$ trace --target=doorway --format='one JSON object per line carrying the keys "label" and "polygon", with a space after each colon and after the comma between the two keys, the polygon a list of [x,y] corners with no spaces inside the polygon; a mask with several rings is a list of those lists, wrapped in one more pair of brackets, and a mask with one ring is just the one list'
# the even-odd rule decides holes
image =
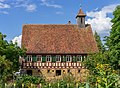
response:
{"label": "doorway", "polygon": [[61,74],[61,70],[56,70],[56,76],[60,76]]}

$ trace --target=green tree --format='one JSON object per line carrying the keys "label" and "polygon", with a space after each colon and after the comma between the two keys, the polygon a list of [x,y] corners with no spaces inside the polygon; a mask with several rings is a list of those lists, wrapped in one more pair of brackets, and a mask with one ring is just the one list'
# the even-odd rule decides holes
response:
{"label": "green tree", "polygon": [[0,82],[5,82],[8,76],[10,75],[9,72],[12,65],[12,63],[8,60],[5,59],[5,56],[0,56]]}
{"label": "green tree", "polygon": [[109,58],[111,66],[115,67],[113,68],[115,69],[119,69],[120,71],[120,4],[119,7],[118,5],[113,13],[114,17],[111,22],[113,23],[112,28],[110,34],[111,35],[107,38],[107,42],[106,45],[108,46],[109,54]]}
{"label": "green tree", "polygon": [[94,36],[97,43],[97,48],[98,46],[99,51],[104,52],[105,50],[104,45],[103,45],[101,40],[100,37],[96,31],[95,32]]}
{"label": "green tree", "polygon": [[13,44],[11,41],[10,43],[5,40],[6,35],[3,35],[1,32],[0,35],[0,54],[1,56],[5,56],[6,58],[4,59],[6,59],[13,63],[11,70],[10,70],[12,74],[12,71],[18,71],[19,67],[19,56],[23,56],[25,53],[25,49],[23,49],[17,46],[17,44]]}

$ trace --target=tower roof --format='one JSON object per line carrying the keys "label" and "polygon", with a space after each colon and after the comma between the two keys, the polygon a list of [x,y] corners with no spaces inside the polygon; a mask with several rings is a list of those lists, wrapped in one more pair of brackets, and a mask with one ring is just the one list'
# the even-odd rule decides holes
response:
{"label": "tower roof", "polygon": [[80,9],[76,17],[76,18],[82,16],[86,16],[86,14],[83,14],[85,13],[81,10],[83,9]]}

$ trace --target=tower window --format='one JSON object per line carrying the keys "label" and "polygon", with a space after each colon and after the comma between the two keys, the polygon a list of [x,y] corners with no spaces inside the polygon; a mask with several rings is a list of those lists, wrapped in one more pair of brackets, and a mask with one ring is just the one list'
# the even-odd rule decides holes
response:
{"label": "tower window", "polygon": [[81,17],[81,23],[83,23],[83,19]]}
{"label": "tower window", "polygon": [[56,61],[61,62],[61,56],[59,55],[56,56]]}
{"label": "tower window", "polygon": [[47,55],[46,57],[46,61],[49,62],[51,62],[51,57],[52,59],[51,55]]}

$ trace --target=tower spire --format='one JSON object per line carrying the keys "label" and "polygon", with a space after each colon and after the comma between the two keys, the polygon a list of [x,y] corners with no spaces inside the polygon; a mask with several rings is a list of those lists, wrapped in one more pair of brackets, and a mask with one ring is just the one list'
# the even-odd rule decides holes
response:
{"label": "tower spire", "polygon": [[82,0],[80,0],[80,9],[82,9]]}
{"label": "tower spire", "polygon": [[[84,12],[82,10],[82,3],[80,6],[80,9],[76,17],[78,26],[80,28],[85,28],[85,20],[86,14],[84,14]],[[81,0],[81,4],[82,2],[82,0]]]}

